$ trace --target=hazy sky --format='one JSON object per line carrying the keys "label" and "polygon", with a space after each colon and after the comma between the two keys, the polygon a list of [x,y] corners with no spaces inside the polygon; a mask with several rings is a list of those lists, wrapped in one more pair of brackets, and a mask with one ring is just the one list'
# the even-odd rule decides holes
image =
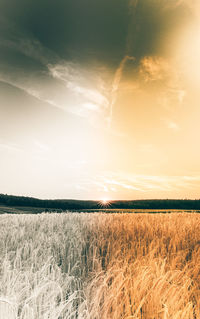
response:
{"label": "hazy sky", "polygon": [[200,198],[200,42],[200,5],[198,0],[28,0],[0,0],[0,193],[25,195],[46,198],[103,199],[194,198]]}

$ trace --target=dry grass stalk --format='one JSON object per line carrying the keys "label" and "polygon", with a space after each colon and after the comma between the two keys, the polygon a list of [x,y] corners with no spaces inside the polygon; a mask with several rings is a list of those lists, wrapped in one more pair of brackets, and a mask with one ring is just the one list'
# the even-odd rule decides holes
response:
{"label": "dry grass stalk", "polygon": [[200,215],[196,213],[156,214],[89,214],[67,213],[69,214],[15,215],[1,215],[0,232],[0,296],[6,296],[7,303],[0,299],[0,311],[7,307],[7,316],[1,319],[131,319],[196,319],[200,317]]}

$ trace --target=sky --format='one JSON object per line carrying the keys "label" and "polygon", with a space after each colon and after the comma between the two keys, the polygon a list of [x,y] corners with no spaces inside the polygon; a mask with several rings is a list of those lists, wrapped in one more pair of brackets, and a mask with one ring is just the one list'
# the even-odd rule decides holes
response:
{"label": "sky", "polygon": [[200,4],[198,0],[24,0],[14,1],[0,0],[0,193],[30,196],[42,198],[60,198],[106,200],[173,198],[200,198],[200,149],[199,145],[200,129],[199,121],[200,117]]}

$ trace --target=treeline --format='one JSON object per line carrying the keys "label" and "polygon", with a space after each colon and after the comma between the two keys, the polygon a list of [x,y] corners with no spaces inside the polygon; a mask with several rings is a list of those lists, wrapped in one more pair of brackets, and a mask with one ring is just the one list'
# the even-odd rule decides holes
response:
{"label": "treeline", "polygon": [[12,206],[33,207],[41,207],[47,209],[56,209],[67,210],[88,209],[96,209],[97,207],[97,202],[95,201],[74,200],[44,200],[31,197],[20,196],[16,196],[4,194],[0,194],[0,205]]}
{"label": "treeline", "polygon": [[0,205],[23,207],[39,207],[43,208],[47,210],[57,210],[55,209],[64,210],[73,210],[96,209],[103,209],[107,208],[112,209],[169,209],[199,210],[200,210],[200,200],[178,200],[174,199],[152,200],[128,200],[124,201],[120,200],[116,201],[111,201],[108,206],[98,201],[84,200],[43,200],[35,198],[29,197],[8,195],[6,194],[0,194]]}

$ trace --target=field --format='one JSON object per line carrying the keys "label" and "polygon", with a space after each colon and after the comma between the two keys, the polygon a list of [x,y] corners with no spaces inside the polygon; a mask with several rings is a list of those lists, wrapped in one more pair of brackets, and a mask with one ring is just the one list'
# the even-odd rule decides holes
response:
{"label": "field", "polygon": [[200,213],[181,213],[152,214],[142,213],[135,214],[75,213],[24,215],[5,214],[0,216],[0,319],[132,319],[200,319]]}

